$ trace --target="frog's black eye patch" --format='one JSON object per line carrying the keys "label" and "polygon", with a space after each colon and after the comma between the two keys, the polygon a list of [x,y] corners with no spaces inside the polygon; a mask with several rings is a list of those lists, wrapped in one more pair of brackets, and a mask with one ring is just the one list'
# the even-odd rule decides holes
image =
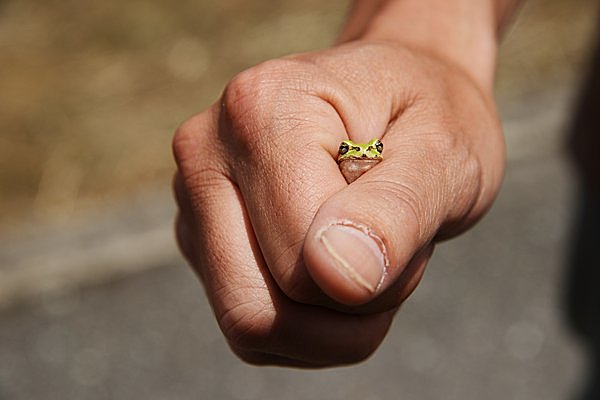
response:
{"label": "frog's black eye patch", "polygon": [[339,147],[339,154],[342,155],[346,154],[349,150],[349,145],[346,143],[342,142]]}
{"label": "frog's black eye patch", "polygon": [[375,144],[375,147],[377,151],[381,154],[383,151],[383,144],[382,142],[378,140]]}

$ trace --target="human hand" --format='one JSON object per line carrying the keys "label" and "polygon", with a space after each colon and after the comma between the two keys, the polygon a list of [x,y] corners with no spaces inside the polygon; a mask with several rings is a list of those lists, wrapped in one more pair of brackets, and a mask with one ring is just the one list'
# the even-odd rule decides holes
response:
{"label": "human hand", "polygon": [[[174,151],[179,170],[174,185],[180,209],[176,233],[182,250],[202,280],[218,322],[233,351],[250,363],[304,366],[322,366],[356,362],[370,355],[383,339],[399,305],[416,287],[437,240],[454,236],[471,226],[489,207],[499,187],[503,168],[503,141],[491,94],[465,71],[443,58],[388,41],[358,41],[320,52],[294,56],[261,64],[233,78],[219,102],[183,124],[174,137]],[[339,143],[346,138],[363,142],[380,136],[385,146],[383,161],[348,186],[334,161]]]}

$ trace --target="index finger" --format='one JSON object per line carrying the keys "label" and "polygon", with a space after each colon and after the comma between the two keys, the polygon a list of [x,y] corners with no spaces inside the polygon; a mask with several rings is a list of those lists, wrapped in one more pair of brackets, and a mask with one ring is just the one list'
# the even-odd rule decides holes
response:
{"label": "index finger", "polygon": [[302,248],[306,234],[315,214],[325,200],[347,186],[334,158],[340,141],[347,138],[346,127],[334,105],[312,85],[316,78],[314,68],[293,62],[284,71],[289,78],[291,68],[298,68],[297,76],[306,73],[307,68],[314,73],[309,77],[299,76],[298,81],[278,78],[277,73],[282,64],[262,66],[235,78],[226,89],[221,106],[221,138],[229,152],[228,162],[231,176],[238,186],[248,213],[262,253],[273,277],[286,295],[298,301],[314,303],[316,298],[325,298],[308,273],[302,259]]}

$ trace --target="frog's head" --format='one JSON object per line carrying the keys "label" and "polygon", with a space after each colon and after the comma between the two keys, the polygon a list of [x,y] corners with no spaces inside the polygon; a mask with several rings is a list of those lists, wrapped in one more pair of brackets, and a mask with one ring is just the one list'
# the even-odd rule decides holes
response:
{"label": "frog's head", "polygon": [[354,143],[353,141],[349,140],[342,141],[339,147],[338,156],[338,160],[351,159],[380,159],[383,151],[383,143],[378,139],[373,139],[366,144],[362,143]]}

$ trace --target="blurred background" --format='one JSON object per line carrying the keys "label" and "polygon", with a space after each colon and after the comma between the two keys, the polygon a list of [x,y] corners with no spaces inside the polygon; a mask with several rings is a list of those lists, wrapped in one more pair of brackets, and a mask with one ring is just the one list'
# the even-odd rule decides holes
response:
{"label": "blurred background", "polygon": [[591,0],[530,0],[508,33],[501,50],[497,90],[509,150],[506,183],[495,207],[478,227],[459,239],[440,245],[421,286],[405,306],[383,346],[370,360],[358,366],[317,372],[249,367],[232,357],[214,321],[199,284],[177,252],[172,232],[174,209],[169,186],[174,167],[170,151],[171,136],[179,123],[216,101],[225,83],[236,73],[263,60],[285,54],[327,47],[333,40],[346,14],[349,1],[135,0],[130,1],[0,0],[0,399],[180,399],[196,398],[251,399],[276,398],[297,399],[574,399],[585,379],[586,356],[563,323],[562,299],[575,186],[563,144],[596,29],[598,2]]}

